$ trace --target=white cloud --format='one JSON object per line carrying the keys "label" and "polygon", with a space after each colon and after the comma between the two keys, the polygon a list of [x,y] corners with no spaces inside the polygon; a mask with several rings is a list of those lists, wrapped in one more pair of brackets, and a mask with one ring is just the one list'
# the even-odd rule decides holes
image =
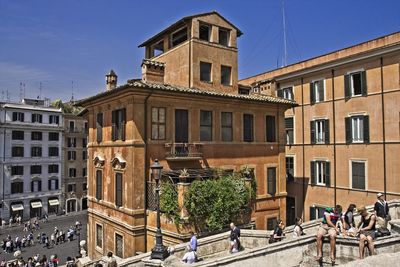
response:
{"label": "white cloud", "polygon": [[34,67],[12,63],[6,62],[0,62],[0,83],[6,83],[18,81],[34,81],[47,80],[51,78],[51,75],[47,72],[43,70]]}

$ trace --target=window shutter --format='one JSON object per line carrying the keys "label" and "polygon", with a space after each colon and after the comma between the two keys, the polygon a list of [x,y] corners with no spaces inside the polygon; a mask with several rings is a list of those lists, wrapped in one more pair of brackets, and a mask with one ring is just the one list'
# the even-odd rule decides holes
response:
{"label": "window shutter", "polygon": [[32,180],[31,185],[31,192],[34,192],[34,182]]}
{"label": "window shutter", "polygon": [[351,96],[351,90],[350,75],[348,74],[344,76],[345,84],[345,98],[350,98]]}
{"label": "window shutter", "polygon": [[121,122],[122,120],[121,127],[121,140],[124,141],[125,141],[125,130],[126,126],[125,128],[126,124],[126,109],[124,109],[126,108],[122,109],[122,117]]}
{"label": "window shutter", "polygon": [[56,121],[56,124],[59,124],[59,116],[57,116],[55,117]]}
{"label": "window shutter", "polygon": [[278,89],[277,92],[277,96],[281,98],[283,98],[283,90],[282,89]]}
{"label": "window shutter", "polygon": [[310,172],[311,184],[314,185],[316,184],[315,167],[315,163],[316,162],[312,161],[310,163]]}
{"label": "window shutter", "polygon": [[55,189],[58,190],[59,188],[59,180],[57,180],[59,179],[55,180]]}
{"label": "window shutter", "polygon": [[324,86],[324,80],[320,80],[319,83],[319,93],[320,97],[319,101],[324,101],[325,99],[324,91],[325,93]]}
{"label": "window shutter", "polygon": [[363,133],[364,143],[368,143],[370,142],[369,131],[369,116],[367,115],[366,114],[363,118]]}
{"label": "window shutter", "polygon": [[97,121],[96,125],[97,133],[97,141],[99,144],[102,140],[102,133],[103,119],[103,115],[102,113],[98,113],[97,116]]}
{"label": "window shutter", "polygon": [[116,130],[116,111],[114,111],[116,110],[112,111],[112,140],[115,141],[117,139],[116,136],[117,135]]}
{"label": "window shutter", "polygon": [[350,144],[352,141],[352,136],[351,117],[346,117],[345,119],[345,123],[346,139],[346,144]]}
{"label": "window shutter", "polygon": [[327,187],[330,187],[330,162],[326,162],[325,165],[325,182]]}
{"label": "window shutter", "polygon": [[15,112],[13,112],[12,116],[13,114],[13,116],[12,120],[15,121],[17,120],[17,113]]}
{"label": "window shutter", "polygon": [[309,214],[310,220],[314,220],[317,219],[315,215],[316,213],[316,208],[312,206],[310,206],[310,216]]}
{"label": "window shutter", "polygon": [[50,192],[51,188],[51,180],[48,180],[48,189]]}
{"label": "window shutter", "polygon": [[21,113],[21,122],[24,122],[24,113]]}
{"label": "window shutter", "polygon": [[39,122],[42,123],[42,115],[39,115]]}
{"label": "window shutter", "polygon": [[367,84],[366,75],[366,71],[364,71],[360,73],[361,75],[361,92],[362,90],[361,94],[364,96],[367,96]]}
{"label": "window shutter", "polygon": [[310,137],[311,141],[310,139],[311,144],[315,144],[316,142],[315,127],[315,121],[310,121]]}
{"label": "window shutter", "polygon": [[312,81],[310,84],[310,103],[313,104],[315,103],[315,95],[314,84]]}
{"label": "window shutter", "polygon": [[268,178],[267,176],[268,182],[267,180],[268,188],[268,194],[271,194],[269,195],[274,196],[276,193],[276,168],[268,168],[267,172]]}
{"label": "window shutter", "polygon": [[42,191],[42,181],[38,181],[38,191]]}
{"label": "window shutter", "polygon": [[35,114],[31,114],[31,121],[32,123],[37,121],[35,119]]}
{"label": "window shutter", "polygon": [[325,123],[325,144],[329,144],[329,138],[330,140],[329,131],[329,121],[327,118],[324,123]]}

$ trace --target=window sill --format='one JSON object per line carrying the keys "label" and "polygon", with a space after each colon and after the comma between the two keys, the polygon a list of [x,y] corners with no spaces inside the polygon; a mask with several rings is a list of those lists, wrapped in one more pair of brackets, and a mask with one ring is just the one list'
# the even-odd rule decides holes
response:
{"label": "window sill", "polygon": [[208,81],[200,80],[200,82],[208,84],[213,85],[213,81]]}

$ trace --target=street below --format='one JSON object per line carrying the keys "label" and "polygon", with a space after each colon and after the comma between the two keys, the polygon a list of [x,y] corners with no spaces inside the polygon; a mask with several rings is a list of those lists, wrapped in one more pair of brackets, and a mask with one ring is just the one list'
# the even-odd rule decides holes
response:
{"label": "street below", "polygon": [[[22,248],[22,256],[25,261],[30,257],[39,254],[41,259],[44,254],[49,260],[51,255],[57,254],[61,264],[65,264],[67,256],[76,257],[79,255],[79,248],[78,237],[74,234],[73,241],[69,242],[67,240],[63,243],[46,248],[44,244],[39,244],[37,237],[40,234],[45,233],[49,238],[54,231],[55,227],[62,231],[66,234],[70,227],[75,227],[76,220],[77,221],[81,222],[82,226],[79,232],[80,236],[80,240],[87,240],[87,211],[85,211],[77,214],[65,215],[49,218],[48,222],[39,222],[40,229],[33,232],[35,244],[32,246],[27,246]],[[15,243],[15,239],[18,235],[21,240],[24,235],[27,236],[29,232],[23,232],[23,223],[19,226],[14,224],[11,228],[7,225],[0,229],[0,236],[1,240],[5,240],[9,234],[12,239]],[[13,253],[6,253],[0,248],[0,259],[11,260],[15,259],[14,255],[15,249]]]}

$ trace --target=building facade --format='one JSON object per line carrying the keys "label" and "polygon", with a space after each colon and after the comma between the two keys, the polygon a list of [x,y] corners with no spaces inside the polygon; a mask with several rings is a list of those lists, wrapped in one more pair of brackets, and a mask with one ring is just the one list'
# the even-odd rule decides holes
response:
{"label": "building facade", "polygon": [[63,155],[62,191],[63,196],[62,199],[62,206],[64,207],[66,214],[81,211],[87,209],[87,149],[87,145],[88,125],[87,121],[80,116],[75,115],[71,113],[64,113],[64,132]]}
{"label": "building facade", "polygon": [[[106,75],[107,90],[79,102],[86,110],[84,115],[89,123],[88,160],[88,216],[88,250],[90,258],[97,258],[112,250],[117,257],[125,258],[151,249],[155,244],[155,212],[148,208],[148,190],[151,181],[150,166],[157,158],[167,174],[184,170],[200,173],[215,168],[230,170],[253,169],[257,185],[257,194],[251,217],[257,229],[266,229],[275,219],[286,217],[286,187],[284,163],[284,111],[294,105],[294,101],[264,95],[250,94],[248,86],[240,86],[237,81],[237,39],[241,34],[240,30],[216,12],[212,12],[183,18],[139,46],[145,48],[146,59],[142,62],[142,78],[129,81],[121,86],[117,86],[117,77],[113,71]],[[190,236],[188,232],[182,232],[170,225],[163,230],[166,245],[177,243]]]}
{"label": "building facade", "polygon": [[40,217],[46,214],[57,214],[59,210],[61,190],[60,191],[62,165],[61,156],[63,133],[63,116],[60,110],[49,106],[48,101],[36,99],[23,99],[22,103],[14,103],[8,102],[0,103],[0,136],[1,168],[0,175],[2,204],[1,211],[1,218],[7,220],[11,217],[21,216],[25,220],[36,216]]}
{"label": "building facade", "polygon": [[400,32],[389,35],[311,59],[245,79],[239,82],[252,86],[259,94],[273,95],[295,100],[299,105],[293,109],[287,110],[285,114],[287,191],[288,195],[286,208],[288,224],[293,224],[295,216],[303,216],[307,221],[323,216],[324,207],[340,204],[345,208],[351,203],[358,205],[368,205],[374,202],[378,192],[383,192],[388,200],[398,198],[400,194],[398,153],[400,149],[400,37]]}

